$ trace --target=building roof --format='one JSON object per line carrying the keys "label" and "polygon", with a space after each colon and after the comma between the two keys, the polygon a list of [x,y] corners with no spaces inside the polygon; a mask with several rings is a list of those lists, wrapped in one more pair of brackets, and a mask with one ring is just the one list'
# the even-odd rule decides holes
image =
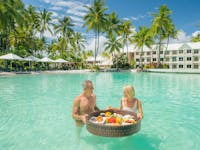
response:
{"label": "building roof", "polygon": [[[162,47],[165,51],[167,47],[167,50],[171,51],[176,50],[191,49],[200,49],[200,42],[189,42],[185,43],[176,43],[168,44],[168,47],[167,44],[163,44]],[[134,52],[138,51],[139,53],[140,49],[135,46],[135,44],[132,44],[128,46],[129,53],[130,52]],[[149,48],[145,46],[144,45],[143,51],[150,51],[158,49],[158,45],[152,45],[151,48]],[[126,47],[125,49],[121,49],[121,52],[126,52]]]}

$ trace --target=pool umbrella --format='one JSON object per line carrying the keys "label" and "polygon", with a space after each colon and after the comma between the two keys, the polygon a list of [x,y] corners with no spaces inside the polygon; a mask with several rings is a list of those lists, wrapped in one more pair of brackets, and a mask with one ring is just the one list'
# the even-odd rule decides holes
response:
{"label": "pool umbrella", "polygon": [[[12,53],[11,53],[4,55],[0,56],[0,59],[7,60],[17,60],[21,61],[25,60],[21,57]],[[11,63],[11,69],[12,67],[12,61]]]}
{"label": "pool umbrella", "polygon": [[36,57],[32,56],[29,56],[23,59],[26,61],[29,61],[29,68],[31,66],[32,69],[32,63],[30,62],[36,62],[40,61],[40,59]]}
{"label": "pool umbrella", "polygon": [[47,57],[45,57],[40,60],[38,61],[41,62],[45,62],[46,64],[46,70],[47,68],[47,63],[50,62],[55,62],[55,61]]}

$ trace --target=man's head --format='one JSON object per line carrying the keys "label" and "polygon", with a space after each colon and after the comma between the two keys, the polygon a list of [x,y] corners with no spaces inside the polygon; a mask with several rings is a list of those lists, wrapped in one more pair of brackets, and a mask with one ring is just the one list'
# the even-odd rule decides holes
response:
{"label": "man's head", "polygon": [[93,90],[94,88],[92,83],[93,82],[89,80],[85,80],[82,85],[83,87],[83,89],[84,91],[89,90]]}

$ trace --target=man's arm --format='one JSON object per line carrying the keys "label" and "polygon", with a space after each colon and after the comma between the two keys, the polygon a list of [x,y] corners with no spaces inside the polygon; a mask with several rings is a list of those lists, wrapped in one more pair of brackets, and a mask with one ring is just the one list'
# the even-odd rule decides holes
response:
{"label": "man's arm", "polygon": [[84,122],[85,124],[86,122],[86,118],[87,114],[83,115],[81,115],[79,114],[80,108],[80,99],[78,96],[74,101],[72,111],[72,116],[75,120],[79,120],[80,122],[80,120]]}

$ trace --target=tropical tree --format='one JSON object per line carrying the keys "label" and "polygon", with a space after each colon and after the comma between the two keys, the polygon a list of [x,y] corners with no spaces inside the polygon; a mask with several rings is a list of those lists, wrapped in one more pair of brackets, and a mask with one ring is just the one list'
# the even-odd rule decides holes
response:
{"label": "tropical tree", "polygon": [[192,37],[191,41],[194,42],[200,42],[200,33],[198,34],[194,37]]}
{"label": "tropical tree", "polygon": [[120,28],[120,19],[119,21],[118,17],[115,12],[111,12],[113,13],[109,14],[108,18],[107,27],[107,34],[110,39],[112,36],[116,36],[120,34],[119,32]]}
{"label": "tropical tree", "polygon": [[66,49],[67,51],[68,46],[68,42],[69,44],[71,39],[73,32],[74,34],[74,31],[72,27],[74,26],[74,23],[73,25],[70,17],[64,17],[63,20],[59,19],[58,22],[58,24],[54,25],[55,33],[56,34],[60,34],[61,38],[60,37],[61,51],[61,56],[64,57],[63,54]]}
{"label": "tropical tree", "polygon": [[130,21],[130,20],[126,21],[121,21],[120,26],[120,32],[119,30],[121,37],[121,42],[123,43],[123,47],[127,46],[126,47],[127,49],[126,53],[127,57],[128,60],[128,45],[130,41],[131,43],[131,36],[133,32],[133,26]]}
{"label": "tropical tree", "polygon": [[105,4],[106,3],[101,0],[94,0],[94,2],[92,6],[86,6],[86,7],[88,10],[87,14],[85,15],[83,19],[85,22],[83,26],[83,27],[87,26],[87,31],[94,30],[95,34],[95,49],[94,53],[95,59],[95,64],[96,62],[96,58],[98,53],[99,47],[99,41],[100,33],[104,31],[106,29],[107,21],[105,11],[108,9],[104,6]]}
{"label": "tropical tree", "polygon": [[175,25],[171,22],[173,21],[170,21],[168,26],[168,30],[166,31],[167,39],[166,49],[165,48],[163,60],[165,60],[166,51],[167,51],[169,42],[169,39],[172,38],[174,39],[177,38],[178,30],[175,29]]}
{"label": "tropical tree", "polygon": [[143,67],[142,62],[142,58],[143,50],[144,46],[146,46],[150,48],[153,43],[154,43],[153,38],[149,33],[149,31],[150,29],[144,26],[145,27],[140,26],[139,29],[140,30],[136,32],[136,35],[135,33],[132,40],[133,41],[131,42],[136,44],[136,48],[137,47],[141,50],[140,55],[140,60],[139,64],[142,69]]}
{"label": "tropical tree", "polygon": [[52,23],[52,14],[54,13],[50,12],[48,12],[45,8],[43,11],[39,13],[39,23],[38,30],[40,33],[40,38],[44,37],[44,32],[47,31],[49,31],[52,35],[51,27],[50,29],[50,25],[54,25]]}
{"label": "tropical tree", "polygon": [[153,22],[152,20],[151,32],[155,38],[158,43],[158,56],[157,67],[161,66],[160,65],[160,52],[162,44],[162,41],[165,39],[169,36],[169,32],[171,29],[172,21],[170,17],[171,13],[172,13],[170,9],[165,5],[161,5],[159,9],[159,12],[157,13],[152,14],[154,17]]}
{"label": "tropical tree", "polygon": [[[116,53],[114,52],[119,53],[121,48],[122,48],[122,45],[119,39],[116,38],[116,36],[110,36],[112,37],[108,38],[108,42],[107,40],[104,45],[105,45],[105,51],[108,51],[108,53],[112,54],[113,57],[113,54]],[[118,66],[117,67],[118,69]]]}

